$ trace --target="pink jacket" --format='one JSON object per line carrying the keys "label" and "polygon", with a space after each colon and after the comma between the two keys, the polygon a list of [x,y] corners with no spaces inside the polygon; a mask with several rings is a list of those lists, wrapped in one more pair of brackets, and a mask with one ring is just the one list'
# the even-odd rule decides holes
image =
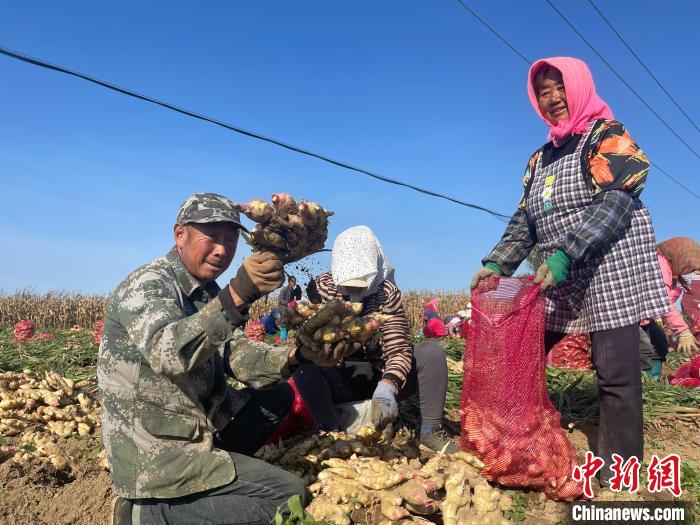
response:
{"label": "pink jacket", "polygon": [[665,324],[673,334],[678,334],[683,331],[689,329],[684,320],[682,315],[677,308],[675,304],[684,289],[678,283],[674,284],[672,270],[670,263],[663,253],[657,250],[658,259],[667,293],[670,301],[670,311],[662,316]]}

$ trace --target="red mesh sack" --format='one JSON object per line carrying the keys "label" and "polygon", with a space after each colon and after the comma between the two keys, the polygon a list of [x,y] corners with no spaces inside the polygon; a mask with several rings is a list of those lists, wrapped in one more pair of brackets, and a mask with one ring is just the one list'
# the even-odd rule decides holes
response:
{"label": "red mesh sack", "polygon": [[575,334],[568,334],[559,341],[551,350],[548,355],[547,362],[549,365],[567,369],[592,370],[592,365],[589,352],[591,344],[588,334],[584,333],[579,333]]}
{"label": "red mesh sack", "polygon": [[674,373],[669,376],[669,381],[671,385],[680,386],[691,387],[693,388],[700,387],[700,355],[691,361],[680,366]]}
{"label": "red mesh sack", "polygon": [[265,327],[263,323],[259,321],[250,321],[246,324],[245,331],[245,335],[250,339],[255,341],[264,342],[266,333]]}
{"label": "red mesh sack", "polygon": [[95,324],[93,331],[93,340],[95,345],[100,346],[104,327],[104,320],[98,320]]}
{"label": "red mesh sack", "polygon": [[276,443],[281,439],[285,439],[304,430],[312,428],[315,424],[313,418],[309,412],[292,378],[289,378],[288,383],[294,391],[294,400],[291,411],[280,424],[274,433],[268,438],[267,443],[270,444]]}
{"label": "red mesh sack", "polygon": [[464,379],[461,404],[462,424],[461,448],[477,455],[485,465],[481,475],[504,486],[529,488],[543,491],[552,499],[569,501],[581,496],[582,486],[571,478],[574,467],[578,464],[576,451],[561,428],[560,415],[551,403],[546,389],[544,345],[544,297],[530,277],[514,279],[495,276],[481,282],[472,295],[472,314],[464,359]]}
{"label": "red mesh sack", "polygon": [[29,320],[21,320],[15,324],[14,331],[14,337],[16,341],[21,342],[26,342],[34,336],[35,330],[35,326],[33,322]]}

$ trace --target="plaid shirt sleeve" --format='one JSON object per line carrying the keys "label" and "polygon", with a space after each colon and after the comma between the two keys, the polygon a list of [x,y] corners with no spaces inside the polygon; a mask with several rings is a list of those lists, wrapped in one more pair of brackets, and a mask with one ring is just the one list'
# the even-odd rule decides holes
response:
{"label": "plaid shirt sleeve", "polygon": [[581,222],[576,229],[565,235],[559,247],[575,260],[581,259],[588,255],[604,248],[622,232],[629,228],[631,224],[633,211],[636,207],[635,198],[625,191],[619,190],[611,190],[596,195],[590,205],[584,210]]}
{"label": "plaid shirt sleeve", "polygon": [[504,272],[504,275],[510,276],[515,272],[520,264],[529,254],[536,244],[536,236],[534,228],[529,219],[525,210],[520,206],[510,220],[501,239],[493,250],[482,261],[482,265],[489,261],[498,264]]}

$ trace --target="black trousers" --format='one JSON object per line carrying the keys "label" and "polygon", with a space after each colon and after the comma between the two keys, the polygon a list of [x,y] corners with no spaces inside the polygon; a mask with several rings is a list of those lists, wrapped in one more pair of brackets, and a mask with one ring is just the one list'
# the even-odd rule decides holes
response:
{"label": "black trousers", "polygon": [[[382,375],[381,371],[375,369],[367,361],[355,361],[347,360],[343,369],[332,367],[325,368],[312,365],[301,366],[294,374],[294,381],[310,413],[322,430],[337,430],[339,426],[338,415],[333,404],[370,399]],[[444,351],[434,340],[415,344],[411,370],[402,389],[398,393],[397,398],[398,402],[408,397],[417,389],[418,393],[422,425],[431,428],[439,428],[442,421],[447,388],[448,372]]]}
{"label": "black trousers", "polygon": [[[642,387],[639,360],[639,324],[635,324],[624,327],[591,333],[592,353],[592,362],[597,375],[598,393],[600,409],[597,455],[605,461],[605,465],[600,472],[601,483],[607,481],[612,475],[609,467],[612,463],[612,454],[616,453],[626,460],[634,455],[642,462],[644,449],[642,402]],[[545,348],[547,352],[565,335],[557,332],[545,332]]]}
{"label": "black trousers", "polygon": [[284,382],[272,388],[253,390],[251,398],[225,428],[217,435],[214,443],[216,447],[232,452],[249,455],[255,454],[273,433],[292,408],[294,397],[293,389],[285,382]]}

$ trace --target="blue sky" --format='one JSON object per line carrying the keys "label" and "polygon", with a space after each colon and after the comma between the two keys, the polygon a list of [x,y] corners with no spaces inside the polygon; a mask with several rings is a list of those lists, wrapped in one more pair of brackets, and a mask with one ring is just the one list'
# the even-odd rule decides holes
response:
{"label": "blue sky", "polygon": [[[520,180],[527,157],[544,142],[547,129],[530,107],[525,88],[527,66],[453,0],[322,2],[261,2],[14,2],[5,4],[0,22],[0,44],[332,157],[506,213],[514,211],[521,189]],[[346,227],[365,223],[375,231],[397,269],[397,281],[403,289],[462,289],[480,261],[501,235],[504,224],[482,213],[389,185],[212,126],[63,75],[0,57],[0,194],[5,197],[0,210],[0,288],[7,292],[26,287],[106,294],[134,268],[165,253],[172,244],[172,227],[179,204],[192,192],[213,190],[241,201],[285,191],[335,209],[329,242]],[[699,161],[649,113],[543,0],[529,2],[473,0],[468,3],[530,59],[562,55],[577,56],[589,62],[599,92],[651,159],[698,192]],[[597,0],[598,5],[696,122],[700,122],[700,40],[700,8],[696,2],[617,2]],[[556,3],[607,58],[692,146],[700,151],[700,134],[684,119],[584,0]],[[659,241],[674,236],[700,236],[698,201],[653,170],[642,198],[652,212]],[[232,270],[249,250],[241,244]]]}

